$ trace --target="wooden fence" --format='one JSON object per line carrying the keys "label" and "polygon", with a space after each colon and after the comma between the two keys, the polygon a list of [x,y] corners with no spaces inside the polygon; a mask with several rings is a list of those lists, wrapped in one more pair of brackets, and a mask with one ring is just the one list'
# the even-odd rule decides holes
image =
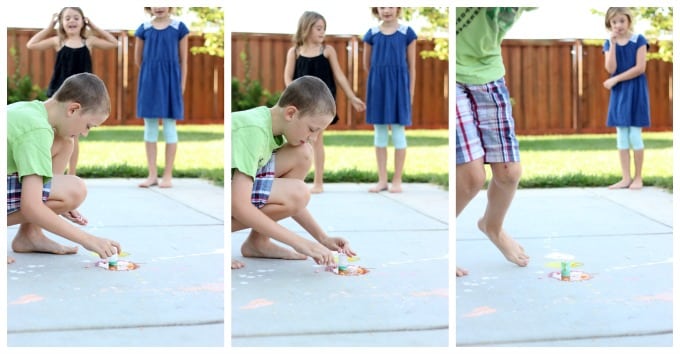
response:
{"label": "wooden fence", "polygon": [[[585,45],[580,40],[570,41],[504,40],[503,45],[503,55],[506,68],[506,78],[510,94],[513,100],[513,114],[516,120],[516,129],[519,134],[597,133],[612,132],[613,128],[605,127],[609,100],[609,91],[603,87],[603,82],[609,77],[604,68],[604,59],[601,46]],[[659,131],[671,131],[673,126],[672,111],[672,63],[663,62],[658,60],[648,60],[646,68],[650,97],[650,105],[652,124],[650,130]],[[650,51],[658,51],[653,45]]]}
{"label": "wooden fence", "polygon": [[[246,78],[246,63],[250,69],[248,75],[251,80],[258,80],[264,88],[272,92],[281,92],[284,88],[284,69],[287,51],[292,46],[291,35],[275,34],[232,33],[231,40],[232,45],[231,49],[232,77],[242,80]],[[448,87],[449,83],[449,62],[436,59],[423,59],[417,54],[416,69],[416,86],[412,109],[413,128],[424,129],[447,129],[449,117]],[[365,99],[365,91],[367,74],[363,68],[361,51],[363,46],[361,39],[355,36],[329,36],[325,37],[326,45],[332,46],[337,51],[339,64],[358,97]],[[372,126],[365,123],[365,114],[356,112],[352,107],[341,88],[337,89],[338,115],[340,119],[333,129],[372,129]],[[433,49],[433,42],[424,40],[417,40],[417,52]],[[241,59],[242,54],[245,54],[247,62]]]}
{"label": "wooden fence", "polygon": [[[142,124],[142,120],[136,118],[136,100],[138,69],[134,63],[134,36],[126,32],[111,32],[119,41],[118,48],[106,50],[92,49],[93,72],[106,83],[112,102],[112,113],[104,124],[115,125]],[[194,55],[190,53],[188,60],[187,84],[184,95],[185,115],[184,124],[224,124],[224,62],[223,58],[200,54]],[[7,72],[10,77],[18,70],[20,75],[30,75],[34,83],[46,89],[52,74],[56,55],[55,50],[27,50],[26,43],[38,30],[29,30],[8,28],[7,33]],[[192,33],[189,37],[189,48],[202,45],[203,37]],[[11,53],[10,48],[14,48],[18,59],[18,67]]]}

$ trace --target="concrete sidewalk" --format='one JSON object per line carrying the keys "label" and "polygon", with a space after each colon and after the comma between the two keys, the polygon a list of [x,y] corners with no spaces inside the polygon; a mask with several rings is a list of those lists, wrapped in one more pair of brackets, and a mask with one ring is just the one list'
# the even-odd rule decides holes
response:
{"label": "concrete sidewalk", "polygon": [[[330,235],[346,237],[361,259],[353,264],[370,268],[370,273],[359,276],[340,276],[316,266],[312,260],[296,261],[242,258],[240,248],[249,231],[236,232],[231,236],[232,257],[243,261],[247,267],[231,272],[232,347],[296,346],[331,347],[370,346],[384,347],[403,346],[421,346],[444,347],[449,345],[449,257],[448,192],[436,186],[424,184],[406,184],[402,194],[368,193],[369,184],[326,184],[324,193],[312,196],[309,208],[319,223]],[[312,238],[289,218],[281,222],[300,234]]]}
{"label": "concrete sidewalk", "polygon": [[[468,276],[456,279],[456,346],[672,346],[673,316],[672,268],[673,264],[673,196],[669,192],[646,186],[641,190],[609,190],[605,188],[581,189],[577,188],[526,190],[518,190],[506,220],[506,231],[521,243],[531,258],[530,266],[521,268],[509,263],[485,236],[476,227],[477,220],[483,213],[486,203],[486,191],[479,194],[456,220],[457,241],[456,246],[457,264],[471,272]],[[559,263],[561,258],[570,258],[579,265],[571,271],[582,271],[591,276],[590,280],[564,282],[551,276],[559,270]]]}
{"label": "concrete sidewalk", "polygon": [[[51,347],[109,347],[122,346],[145,347],[222,347],[224,342],[224,188],[215,186],[207,181],[195,179],[175,179],[172,189],[137,188],[138,180],[116,179],[88,179],[88,199],[79,211],[89,219],[88,231],[98,236],[117,240],[129,256],[120,259],[140,263],[140,269],[112,272],[94,265],[100,258],[81,247],[76,255],[61,256],[42,254],[17,254],[11,251],[11,242],[18,227],[8,227],[7,252],[17,260],[7,267],[7,342],[10,347],[32,346]],[[72,245],[68,240],[49,234],[51,238],[63,244]]]}

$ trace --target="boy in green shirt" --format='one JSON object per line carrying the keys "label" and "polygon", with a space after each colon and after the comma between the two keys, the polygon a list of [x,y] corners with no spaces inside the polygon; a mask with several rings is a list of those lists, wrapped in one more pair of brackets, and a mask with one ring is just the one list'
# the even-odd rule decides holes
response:
{"label": "boy in green shirt", "polygon": [[[316,222],[306,207],[310,198],[310,191],[303,181],[311,166],[313,151],[310,145],[331,122],[336,113],[335,100],[324,82],[316,77],[304,76],[293,81],[283,92],[277,104],[272,109],[264,106],[232,113],[231,209],[231,232],[251,228],[251,232],[241,248],[242,255],[246,257],[289,259],[303,260],[309,256],[319,265],[332,265],[334,261],[331,250],[343,252],[350,256],[355,255],[344,238],[328,236]],[[314,242],[294,233],[276,222],[290,216],[319,242]],[[244,263],[232,259],[231,269],[243,268]],[[282,247],[272,242],[271,238],[290,246],[293,250]]]}
{"label": "boy in green shirt", "polygon": [[[503,222],[519,183],[521,172],[518,143],[515,134],[510,98],[504,77],[505,70],[501,53],[501,43],[505,35],[524,9],[508,7],[468,8],[456,8],[456,212],[458,216],[482,188],[486,179],[485,164],[490,164],[492,175],[487,192],[488,200],[486,211],[478,223],[478,227],[493,243],[509,261],[523,267],[529,263],[529,257],[520,244],[504,231]],[[467,270],[456,267],[456,277],[468,274]]]}
{"label": "boy in green shirt", "polygon": [[[84,200],[87,193],[85,185],[82,180],[74,175],[63,175],[73,148],[73,138],[81,135],[86,136],[91,128],[101,125],[107,118],[110,112],[110,100],[104,82],[93,74],[83,73],[69,77],[54,95],[46,101],[18,102],[7,106],[7,225],[21,225],[12,243],[12,249],[18,253],[36,252],[58,254],[72,254],[77,252],[77,247],[66,247],[46,237],[43,229],[66,238],[106,258],[121,250],[119,242],[96,237],[67,222],[60,215],[83,226],[88,222],[75,210]],[[14,262],[14,258],[8,256],[8,263]]]}

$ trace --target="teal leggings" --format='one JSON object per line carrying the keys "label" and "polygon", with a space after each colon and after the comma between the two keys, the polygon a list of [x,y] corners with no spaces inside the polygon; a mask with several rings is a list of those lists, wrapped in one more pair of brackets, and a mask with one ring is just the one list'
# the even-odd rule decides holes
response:
{"label": "teal leggings", "polygon": [[[159,118],[144,118],[144,138],[145,142],[157,142],[159,133]],[[176,120],[169,118],[163,118],[163,131],[166,144],[178,143],[178,135],[176,127]]]}
{"label": "teal leggings", "polygon": [[642,138],[642,127],[616,127],[617,131],[617,148],[620,150],[626,150],[631,148],[631,146],[633,150],[639,150],[644,149],[644,146]]}
{"label": "teal leggings", "polygon": [[[405,149],[407,146],[405,131],[405,126],[403,125],[392,124],[390,125],[392,132],[392,141],[395,149]],[[374,124],[374,146],[380,148],[387,147],[388,143],[388,125],[382,124]]]}

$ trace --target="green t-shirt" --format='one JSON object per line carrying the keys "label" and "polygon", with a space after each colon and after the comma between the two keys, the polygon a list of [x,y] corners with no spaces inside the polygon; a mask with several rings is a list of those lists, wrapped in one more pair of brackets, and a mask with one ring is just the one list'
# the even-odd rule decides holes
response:
{"label": "green t-shirt", "polygon": [[457,7],[456,12],[456,81],[467,84],[485,84],[501,78],[506,74],[501,53],[501,43],[505,35],[525,8],[498,7],[476,8]]}
{"label": "green t-shirt", "polygon": [[273,135],[271,110],[268,107],[263,106],[232,113],[231,118],[231,163],[232,175],[234,170],[238,170],[242,173],[254,178],[258,169],[266,164],[271,158],[273,151],[281,147],[286,141],[282,135],[276,136]]}
{"label": "green t-shirt", "polygon": [[54,138],[54,131],[48,121],[48,114],[43,102],[35,100],[36,101],[14,103],[7,106],[7,175],[17,172],[21,180],[25,176],[33,174],[43,176],[44,184],[52,178],[52,162],[51,149]]}

